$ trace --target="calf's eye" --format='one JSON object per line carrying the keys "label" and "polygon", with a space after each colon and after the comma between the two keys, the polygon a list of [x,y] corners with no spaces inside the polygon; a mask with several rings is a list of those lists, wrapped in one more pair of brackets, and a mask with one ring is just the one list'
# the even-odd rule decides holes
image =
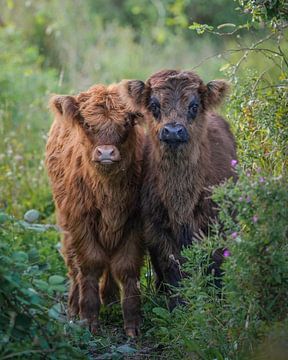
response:
{"label": "calf's eye", "polygon": [[160,105],[159,101],[155,98],[151,98],[150,102],[148,107],[150,111],[151,111],[155,119],[159,120],[160,118],[161,112]]}
{"label": "calf's eye", "polygon": [[84,122],[83,125],[84,129],[88,131],[91,130],[91,127],[88,123]]}
{"label": "calf's eye", "polygon": [[198,112],[199,106],[199,104],[195,102],[193,102],[189,105],[188,110],[188,118],[190,119],[194,119],[196,116]]}
{"label": "calf's eye", "polygon": [[135,114],[131,113],[128,113],[125,119],[125,121],[124,125],[125,129],[129,129],[130,127],[134,126],[135,122]]}

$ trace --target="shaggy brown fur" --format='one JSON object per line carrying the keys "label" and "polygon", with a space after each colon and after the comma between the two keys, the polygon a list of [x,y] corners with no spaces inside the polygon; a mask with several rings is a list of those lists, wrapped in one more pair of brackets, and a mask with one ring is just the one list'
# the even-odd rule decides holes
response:
{"label": "shaggy brown fur", "polygon": [[[135,336],[139,333],[140,306],[139,279],[143,256],[143,251],[139,227],[139,192],[141,173],[143,146],[143,132],[136,123],[137,115],[119,98],[119,85],[104,86],[98,85],[76,96],[54,96],[49,104],[55,115],[55,119],[51,128],[46,150],[46,164],[51,182],[56,205],[58,222],[63,231],[63,252],[69,272],[71,282],[69,298],[69,310],[71,317],[80,314],[81,319],[86,319],[94,332],[98,321],[100,302],[111,301],[115,294],[116,282],[122,291],[122,305],[125,331],[128,336]],[[110,158],[104,161],[100,159],[102,150]]]}
{"label": "shaggy brown fur", "polygon": [[[219,184],[228,178],[235,175],[231,167],[231,160],[236,158],[236,150],[234,138],[229,129],[228,123],[221,117],[210,110],[220,104],[228,89],[227,83],[222,80],[211,81],[207,85],[193,72],[184,72],[172,70],[165,70],[152,75],[145,84],[137,80],[132,80],[123,87],[122,96],[132,103],[136,109],[144,113],[147,120],[149,136],[147,140],[143,167],[145,175],[143,183],[142,196],[142,209],[145,225],[145,238],[149,248],[152,261],[158,280],[158,285],[165,283],[176,286],[181,278],[182,248],[192,243],[194,236],[200,233],[207,234],[209,223],[216,215],[215,207],[210,198],[210,187]],[[167,126],[180,126],[183,142],[167,144],[163,139],[163,128]],[[171,300],[171,308],[176,304]]]}

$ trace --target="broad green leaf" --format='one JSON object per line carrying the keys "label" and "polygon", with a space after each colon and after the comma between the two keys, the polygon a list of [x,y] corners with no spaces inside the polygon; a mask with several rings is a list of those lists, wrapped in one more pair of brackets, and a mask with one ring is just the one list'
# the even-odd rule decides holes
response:
{"label": "broad green leaf", "polygon": [[154,307],[156,308],[152,308],[154,309],[152,310],[154,314],[155,314],[161,318],[165,320],[168,320],[170,317],[170,312],[167,310],[163,308],[158,307]]}
{"label": "broad green leaf", "polygon": [[46,281],[39,279],[35,279],[33,282],[36,287],[43,291],[45,291],[49,289],[49,285]]}
{"label": "broad green leaf", "polygon": [[12,258],[17,262],[23,262],[23,263],[28,261],[28,254],[22,251],[18,251],[18,252],[13,253]]}
{"label": "broad green leaf", "polygon": [[65,279],[63,276],[57,275],[52,275],[51,277],[50,275],[48,282],[49,280],[49,284],[54,285],[59,285],[64,283]]}
{"label": "broad green leaf", "polygon": [[36,248],[32,248],[28,253],[28,255],[30,263],[35,263],[39,261],[39,253],[37,249]]}
{"label": "broad green leaf", "polygon": [[63,293],[64,292],[67,290],[65,285],[63,284],[60,284],[56,285],[50,285],[48,290],[49,292],[54,291]]}

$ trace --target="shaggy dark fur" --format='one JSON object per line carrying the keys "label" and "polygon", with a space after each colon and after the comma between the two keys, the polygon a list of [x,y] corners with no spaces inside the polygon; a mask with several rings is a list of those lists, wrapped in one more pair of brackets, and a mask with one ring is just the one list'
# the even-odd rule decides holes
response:
{"label": "shaggy dark fur", "polygon": [[81,319],[87,319],[89,325],[94,332],[97,326],[100,302],[108,302],[114,298],[119,285],[122,291],[122,305],[125,331],[128,336],[135,336],[139,333],[140,304],[139,280],[144,251],[142,246],[139,219],[140,188],[143,146],[143,131],[136,123],[137,115],[119,98],[119,85],[104,86],[98,85],[77,96],[54,96],[49,104],[55,115],[55,119],[51,128],[46,150],[46,164],[51,182],[56,205],[58,222],[63,231],[63,252],[69,272],[71,282],[69,298],[69,310],[71,317],[80,314]]}
{"label": "shaggy dark fur", "polygon": [[[145,174],[142,191],[142,212],[144,220],[144,232],[154,268],[157,275],[157,285],[161,286],[164,282],[176,287],[182,277],[181,266],[184,260],[181,255],[182,248],[192,243],[194,237],[202,233],[207,234],[209,225],[217,214],[215,206],[210,198],[210,187],[219,184],[234,175],[230,160],[236,159],[236,148],[234,138],[230,131],[228,123],[220,116],[210,111],[220,104],[228,89],[228,84],[222,80],[212,81],[205,85],[201,79],[193,72],[186,72],[171,70],[165,70],[154,74],[147,80],[146,84],[137,80],[132,80],[124,85],[122,92],[123,97],[134,106],[134,111],[142,111],[147,121],[149,135],[146,143],[143,169]],[[175,301],[171,300],[171,307],[175,307]]]}

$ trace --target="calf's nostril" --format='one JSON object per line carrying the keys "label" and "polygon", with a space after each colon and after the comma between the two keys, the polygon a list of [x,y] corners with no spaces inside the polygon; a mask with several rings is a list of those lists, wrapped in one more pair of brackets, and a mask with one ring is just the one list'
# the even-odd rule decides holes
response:
{"label": "calf's nostril", "polygon": [[168,128],[166,127],[164,127],[163,132],[164,135],[168,135],[170,132]]}
{"label": "calf's nostril", "polygon": [[184,133],[183,128],[181,128],[177,131],[178,135],[183,135],[183,131]]}

